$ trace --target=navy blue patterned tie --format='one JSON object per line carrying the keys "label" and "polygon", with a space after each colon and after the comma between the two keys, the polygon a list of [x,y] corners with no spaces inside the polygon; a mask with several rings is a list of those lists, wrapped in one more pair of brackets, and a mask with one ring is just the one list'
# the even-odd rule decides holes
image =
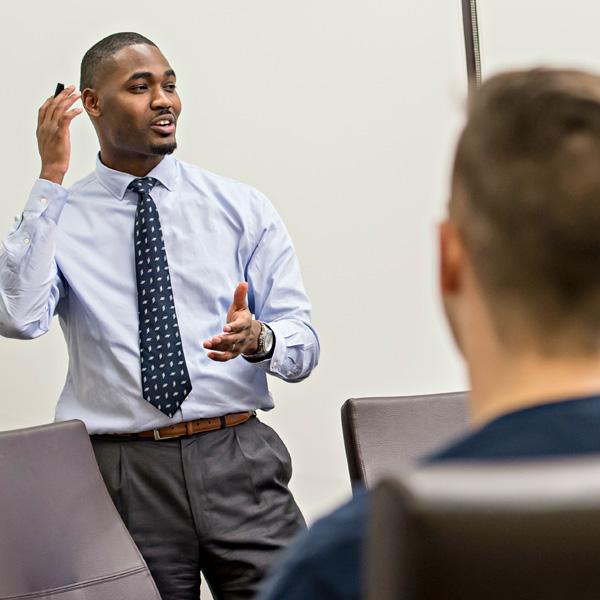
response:
{"label": "navy blue patterned tie", "polygon": [[158,211],[150,193],[157,180],[149,177],[134,179],[127,188],[139,194],[134,231],[136,273],[138,294],[139,336],[143,398],[171,418],[192,389],[185,360],[174,302],[168,265]]}

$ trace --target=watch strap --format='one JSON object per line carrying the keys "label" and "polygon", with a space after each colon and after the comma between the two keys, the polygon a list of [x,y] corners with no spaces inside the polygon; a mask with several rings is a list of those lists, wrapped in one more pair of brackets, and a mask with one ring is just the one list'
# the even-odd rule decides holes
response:
{"label": "watch strap", "polygon": [[[271,328],[265,323],[261,322],[261,331],[259,336],[257,352],[250,355],[242,354],[243,358],[250,362],[259,362],[271,358],[273,355],[276,343],[276,339],[275,334]],[[271,340],[270,348],[267,348],[267,340]]]}

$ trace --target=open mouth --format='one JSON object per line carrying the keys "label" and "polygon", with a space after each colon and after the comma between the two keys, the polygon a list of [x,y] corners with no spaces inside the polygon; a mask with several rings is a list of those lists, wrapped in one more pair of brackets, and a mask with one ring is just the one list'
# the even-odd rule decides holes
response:
{"label": "open mouth", "polygon": [[165,136],[170,135],[174,133],[176,128],[173,116],[168,115],[154,119],[151,125],[151,129],[156,132],[160,134]]}

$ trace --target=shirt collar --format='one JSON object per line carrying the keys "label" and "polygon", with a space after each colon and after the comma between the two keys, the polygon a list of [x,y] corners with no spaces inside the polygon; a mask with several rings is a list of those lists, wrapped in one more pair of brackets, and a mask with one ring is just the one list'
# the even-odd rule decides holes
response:
{"label": "shirt collar", "polygon": [[[103,164],[98,153],[96,160],[96,174],[101,184],[114,196],[119,200],[123,200],[128,186],[136,176],[126,173],[114,170]],[[171,191],[175,188],[177,176],[177,172],[176,159],[170,155],[166,155],[156,167],[149,172],[146,176],[155,178],[162,186]]]}

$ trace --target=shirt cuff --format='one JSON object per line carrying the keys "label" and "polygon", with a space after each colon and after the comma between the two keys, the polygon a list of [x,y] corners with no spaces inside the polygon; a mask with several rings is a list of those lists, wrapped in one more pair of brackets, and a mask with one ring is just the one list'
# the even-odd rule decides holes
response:
{"label": "shirt cuff", "polygon": [[66,188],[61,185],[54,183],[44,179],[38,179],[34,184],[27,203],[24,210],[24,214],[40,217],[43,214],[57,224],[68,197],[68,192]]}
{"label": "shirt cuff", "polygon": [[270,372],[278,375],[282,378],[287,380],[296,378],[300,374],[301,369],[294,361],[289,352],[288,345],[297,333],[297,325],[285,320],[267,323],[272,330],[277,341],[275,345],[274,352],[268,364]]}

